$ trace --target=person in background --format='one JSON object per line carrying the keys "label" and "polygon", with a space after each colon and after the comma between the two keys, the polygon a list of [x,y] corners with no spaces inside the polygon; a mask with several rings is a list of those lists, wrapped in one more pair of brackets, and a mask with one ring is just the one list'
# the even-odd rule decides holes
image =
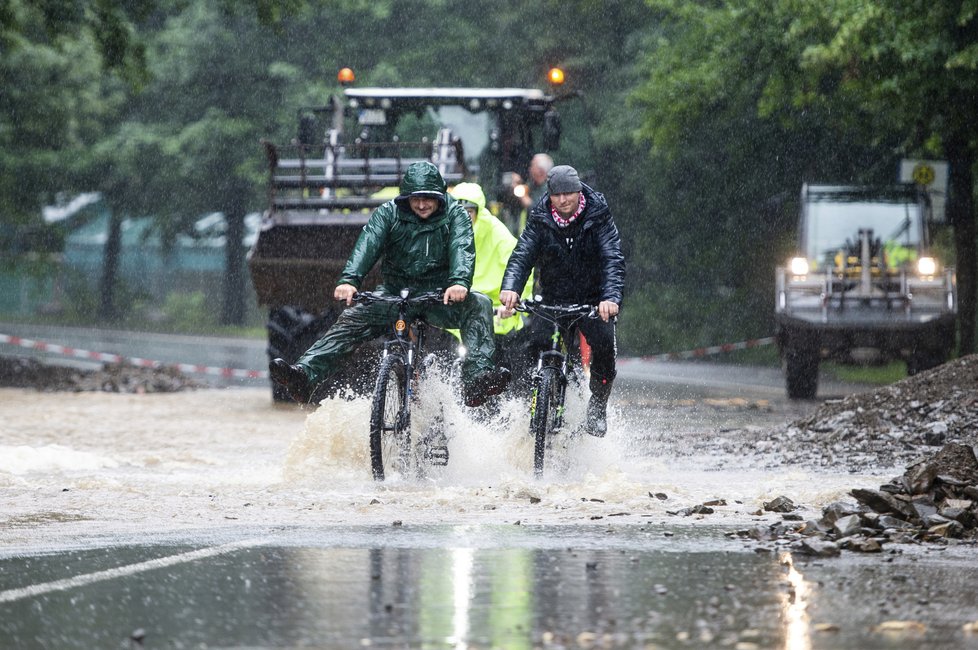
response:
{"label": "person in background", "polygon": [[[551,304],[595,304],[600,319],[581,319],[577,326],[591,349],[590,396],[583,430],[592,435],[603,437],[607,430],[607,406],[616,374],[616,341],[615,320],[622,302],[625,272],[620,236],[604,196],[581,182],[577,171],[567,164],[550,169],[547,182],[548,192],[534,207],[506,267],[499,296],[506,315],[515,308],[532,269],[537,268],[537,282],[544,302]],[[531,321],[531,354],[535,357],[539,350],[547,347],[550,332],[547,322]]]}
{"label": "person in background", "polygon": [[[468,351],[462,365],[465,404],[475,408],[504,390],[510,379],[508,368],[495,369],[492,304],[487,296],[470,290],[475,266],[475,247],[471,220],[459,203],[446,192],[446,183],[434,164],[424,161],[410,164],[405,171],[397,197],[384,203],[373,212],[358,239],[334,290],[334,297],[350,306],[364,278],[379,259],[381,266],[382,283],[376,291],[396,295],[405,287],[417,292],[444,290],[442,304],[424,307],[423,315],[435,327],[460,329],[462,341]],[[381,303],[357,305],[343,311],[331,328],[292,365],[281,359],[274,359],[269,366],[271,378],[285,387],[296,401],[307,402],[317,384],[336,370],[337,362],[361,343],[381,335],[389,328],[397,306]]]}
{"label": "person in background", "polygon": [[[487,209],[485,195],[481,186],[475,183],[460,183],[449,192],[465,209],[472,220],[476,254],[475,268],[471,289],[484,294],[492,300],[494,311],[494,332],[496,339],[497,359],[512,370],[523,362],[524,354],[519,352],[524,338],[517,333],[525,326],[520,314],[512,314],[505,318],[501,317],[499,311],[502,305],[499,299],[499,293],[504,271],[517,240],[505,225]],[[531,273],[522,295],[524,299],[532,297],[533,281]]]}
{"label": "person in background", "polygon": [[513,174],[512,188],[522,208],[515,234],[519,235],[525,226],[529,212],[536,203],[547,193],[547,177],[554,164],[553,159],[547,153],[537,153],[531,159],[528,171],[529,177],[528,182],[524,183],[524,179],[518,174]]}

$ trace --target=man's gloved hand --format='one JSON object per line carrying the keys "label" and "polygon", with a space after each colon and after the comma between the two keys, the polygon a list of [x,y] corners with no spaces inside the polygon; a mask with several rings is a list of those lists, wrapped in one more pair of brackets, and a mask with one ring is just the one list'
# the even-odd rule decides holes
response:
{"label": "man's gloved hand", "polygon": [[515,307],[519,302],[520,296],[516,292],[507,290],[502,290],[499,295],[500,302],[502,306],[499,312],[500,318],[507,318],[511,316],[515,313]]}
{"label": "man's gloved hand", "polygon": [[504,307],[501,306],[494,309],[494,322],[497,326],[501,324],[501,321],[511,317],[516,313],[512,310],[508,310]]}

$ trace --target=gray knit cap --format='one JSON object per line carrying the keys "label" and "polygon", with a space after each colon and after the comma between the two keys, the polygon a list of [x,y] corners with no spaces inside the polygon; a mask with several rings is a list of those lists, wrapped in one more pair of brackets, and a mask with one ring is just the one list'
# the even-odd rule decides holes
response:
{"label": "gray knit cap", "polygon": [[548,190],[550,194],[556,194],[578,192],[583,188],[577,170],[568,165],[559,165],[552,168],[548,173]]}

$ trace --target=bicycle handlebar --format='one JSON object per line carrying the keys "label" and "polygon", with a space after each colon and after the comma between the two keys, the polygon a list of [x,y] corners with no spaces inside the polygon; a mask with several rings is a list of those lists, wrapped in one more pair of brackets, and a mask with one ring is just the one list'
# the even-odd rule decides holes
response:
{"label": "bicycle handlebar", "polygon": [[555,322],[563,317],[577,316],[578,318],[582,318],[586,317],[592,319],[600,318],[597,305],[577,304],[564,305],[552,304],[546,304],[536,301],[521,301],[516,305],[515,310],[519,312],[530,313],[542,317],[551,322]]}
{"label": "bicycle handlebar", "polygon": [[424,292],[412,295],[410,294],[405,297],[398,295],[368,291],[358,292],[353,296],[353,301],[364,304],[368,304],[381,302],[393,304],[429,304],[442,303],[444,294],[443,290],[435,290],[437,291]]}

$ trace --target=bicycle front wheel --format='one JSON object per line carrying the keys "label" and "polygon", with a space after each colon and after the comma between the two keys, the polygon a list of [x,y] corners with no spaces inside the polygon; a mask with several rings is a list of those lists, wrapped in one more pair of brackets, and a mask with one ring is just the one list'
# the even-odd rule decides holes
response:
{"label": "bicycle front wheel", "polygon": [[559,418],[559,412],[562,407],[559,370],[553,367],[545,367],[541,369],[539,377],[534,386],[531,410],[530,432],[534,439],[534,474],[539,477],[543,474],[545,453]]}
{"label": "bicycle front wheel", "polygon": [[371,410],[369,440],[371,464],[374,480],[383,481],[390,473],[399,473],[404,476],[409,468],[411,451],[410,415],[407,400],[407,374],[403,357],[397,354],[389,354],[382,359],[374,392]]}

